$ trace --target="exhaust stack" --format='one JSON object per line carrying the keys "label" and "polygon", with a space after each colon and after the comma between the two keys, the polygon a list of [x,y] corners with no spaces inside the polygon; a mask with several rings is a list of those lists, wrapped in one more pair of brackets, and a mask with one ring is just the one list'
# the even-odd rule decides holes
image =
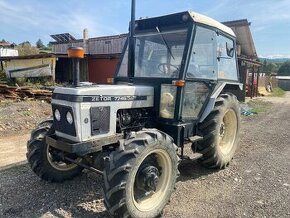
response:
{"label": "exhaust stack", "polygon": [[135,66],[135,41],[134,37],[135,33],[135,0],[132,0],[131,5],[131,17],[129,33],[129,38],[128,55],[128,76],[130,79],[134,76]]}
{"label": "exhaust stack", "polygon": [[71,58],[72,58],[73,68],[73,86],[76,87],[80,86],[80,59],[84,58],[84,49],[81,47],[70,47],[67,51],[68,57]]}

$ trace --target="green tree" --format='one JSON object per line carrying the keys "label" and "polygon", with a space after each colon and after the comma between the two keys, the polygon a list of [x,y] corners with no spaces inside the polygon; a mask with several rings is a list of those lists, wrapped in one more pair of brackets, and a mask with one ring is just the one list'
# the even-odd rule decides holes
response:
{"label": "green tree", "polygon": [[50,42],[47,44],[47,48],[50,48],[51,50],[52,46],[52,42]]}
{"label": "green tree", "polygon": [[279,69],[277,74],[280,76],[290,76],[290,61],[286,61],[288,62],[283,63]]}
{"label": "green tree", "polygon": [[278,64],[274,63],[267,63],[269,62],[265,59],[264,59],[262,68],[262,72],[267,74],[276,73],[277,73],[277,72],[279,68]]}
{"label": "green tree", "polygon": [[278,71],[277,66],[275,63],[270,63],[268,64],[267,65],[267,70],[268,72],[272,72],[277,73],[277,69]]}
{"label": "green tree", "polygon": [[31,43],[29,41],[25,41],[21,43],[20,42],[19,46],[31,46]]}
{"label": "green tree", "polygon": [[41,39],[38,39],[36,43],[36,47],[40,49],[46,48],[45,47]]}
{"label": "green tree", "polygon": [[32,44],[28,41],[25,41],[21,43],[15,48],[17,49],[20,56],[29,55],[39,54],[39,49],[31,45]]}
{"label": "green tree", "polygon": [[264,73],[268,73],[266,67],[267,69],[267,61],[268,60],[264,59],[262,67],[262,72]]}

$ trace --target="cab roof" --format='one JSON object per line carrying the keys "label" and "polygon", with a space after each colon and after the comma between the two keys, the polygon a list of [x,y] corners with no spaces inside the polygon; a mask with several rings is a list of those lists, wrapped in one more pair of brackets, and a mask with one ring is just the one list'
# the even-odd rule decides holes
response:
{"label": "cab roof", "polygon": [[188,12],[191,16],[193,20],[197,23],[204,24],[218,29],[232,36],[236,37],[236,36],[232,29],[217,21],[211,18],[201,14],[194,12]]}
{"label": "cab roof", "polygon": [[199,13],[187,11],[182,12],[164,15],[156,17],[145,18],[145,19],[141,18],[135,22],[139,23],[138,24],[136,28],[137,32],[138,30],[151,29],[149,28],[155,29],[156,25],[160,26],[164,26],[177,25],[184,23],[193,22],[206,25],[220,30],[230,35],[231,36],[236,37],[236,36],[232,29],[217,21],[211,18],[204,15],[199,14]]}

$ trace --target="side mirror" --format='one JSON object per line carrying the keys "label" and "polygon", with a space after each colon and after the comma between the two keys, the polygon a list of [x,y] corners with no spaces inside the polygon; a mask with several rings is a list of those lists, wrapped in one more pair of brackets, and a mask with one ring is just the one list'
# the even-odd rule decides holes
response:
{"label": "side mirror", "polygon": [[228,43],[226,41],[226,48],[227,56],[232,57],[234,56],[234,47],[229,47]]}
{"label": "side mirror", "polygon": [[231,43],[226,42],[224,47],[223,45],[222,47],[222,43],[219,47],[218,45],[217,54],[217,58],[219,62],[221,58],[228,59],[232,58],[233,57],[234,57],[235,52],[234,54],[235,49],[234,45],[229,44]]}

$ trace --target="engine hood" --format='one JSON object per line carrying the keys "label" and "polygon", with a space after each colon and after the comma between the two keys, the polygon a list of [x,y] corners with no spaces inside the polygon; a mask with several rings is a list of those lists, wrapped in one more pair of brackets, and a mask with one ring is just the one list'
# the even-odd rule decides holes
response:
{"label": "engine hood", "polygon": [[[58,109],[63,118],[56,129],[57,136],[78,142],[112,136],[116,134],[117,124],[117,114],[120,109],[127,109],[150,108],[154,107],[154,88],[149,86],[139,86],[121,85],[94,85],[78,87],[59,87],[55,88],[52,98],[53,111]],[[108,125],[109,128],[101,134],[92,135],[92,129],[95,124],[102,126]],[[66,119],[66,114],[69,110],[73,115],[74,121],[74,125],[68,125]],[[67,130],[73,130],[76,134],[74,135]],[[57,123],[59,121],[53,120]]]}
{"label": "engine hood", "polygon": [[73,101],[75,102],[105,101],[124,101],[137,100],[141,98],[139,97],[146,96],[154,96],[154,88],[147,86],[140,86],[118,85],[92,85],[94,86],[72,87],[58,87],[54,90],[52,99]]}

